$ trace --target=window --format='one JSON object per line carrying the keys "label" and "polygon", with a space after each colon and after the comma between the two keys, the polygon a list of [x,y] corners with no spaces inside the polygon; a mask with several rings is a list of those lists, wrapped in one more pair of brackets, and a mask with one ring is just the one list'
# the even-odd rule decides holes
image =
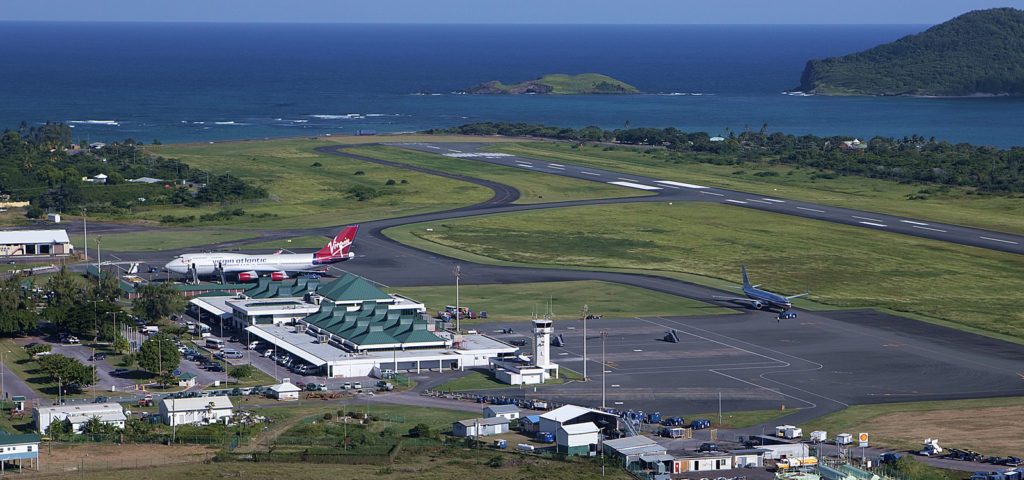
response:
{"label": "window", "polygon": [[32,452],[33,451],[33,447],[34,446],[30,445],[26,447],[28,452]]}

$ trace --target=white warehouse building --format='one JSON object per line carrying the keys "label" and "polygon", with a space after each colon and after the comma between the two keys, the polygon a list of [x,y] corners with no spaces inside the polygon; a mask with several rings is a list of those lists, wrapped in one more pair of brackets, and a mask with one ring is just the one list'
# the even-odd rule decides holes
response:
{"label": "white warehouse building", "polygon": [[120,403],[110,403],[33,407],[33,417],[37,431],[44,433],[54,421],[70,421],[73,433],[80,434],[85,423],[96,417],[103,423],[112,425],[118,428],[124,428],[127,418]]}
{"label": "white warehouse building", "polygon": [[233,414],[233,406],[228,396],[222,396],[172,399],[163,399],[159,405],[159,414],[162,422],[167,425],[208,424],[216,423],[223,418],[230,418]]}

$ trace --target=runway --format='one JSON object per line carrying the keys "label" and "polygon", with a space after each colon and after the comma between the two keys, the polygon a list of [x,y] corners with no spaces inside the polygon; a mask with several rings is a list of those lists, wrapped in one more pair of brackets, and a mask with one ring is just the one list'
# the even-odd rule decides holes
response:
{"label": "runway", "polygon": [[[559,163],[505,154],[481,151],[488,143],[417,143],[388,143],[384,144],[423,152],[449,156],[590,181],[610,184],[647,191],[657,195],[638,198],[632,201],[694,201],[711,202],[890,232],[1024,255],[1024,236],[923,220],[832,206],[711,187],[686,182],[681,179],[665,179]],[[595,201],[590,203],[608,203],[601,201]]]}

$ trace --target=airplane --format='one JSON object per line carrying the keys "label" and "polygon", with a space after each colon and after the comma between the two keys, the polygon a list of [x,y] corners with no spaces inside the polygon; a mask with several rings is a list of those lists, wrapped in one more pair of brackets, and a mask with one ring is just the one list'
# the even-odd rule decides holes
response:
{"label": "airplane", "polygon": [[780,318],[793,318],[796,314],[787,314],[787,312],[792,306],[791,300],[795,298],[802,297],[809,295],[809,289],[803,294],[789,296],[785,296],[769,292],[759,289],[760,285],[751,285],[746,272],[745,265],[741,265],[743,282],[742,287],[730,287],[741,289],[747,297],[726,297],[714,296],[715,299],[727,300],[737,302],[745,302],[755,309],[769,309],[776,308],[781,309]]}
{"label": "airplane", "polygon": [[269,272],[273,281],[287,279],[289,273],[323,273],[327,268],[316,269],[318,267],[352,259],[355,255],[350,249],[359,225],[346,227],[324,247],[312,254],[285,254],[280,251],[266,255],[253,255],[233,253],[192,253],[180,255],[164,266],[170,272],[191,275],[194,281],[198,282],[198,277],[219,274],[223,282],[226,273],[236,273],[238,280],[243,282],[256,280],[261,272]]}

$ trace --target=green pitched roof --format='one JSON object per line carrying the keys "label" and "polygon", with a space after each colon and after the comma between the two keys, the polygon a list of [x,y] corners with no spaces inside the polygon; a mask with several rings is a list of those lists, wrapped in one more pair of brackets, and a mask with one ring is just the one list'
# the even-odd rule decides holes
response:
{"label": "green pitched roof", "polygon": [[0,437],[0,445],[4,446],[9,445],[14,445],[32,443],[40,443],[40,436],[34,433],[22,434],[10,434],[2,430],[3,434]]}
{"label": "green pitched roof", "polygon": [[325,297],[334,301],[370,300],[375,299],[388,299],[390,296],[363,278],[347,273],[345,275],[329,283],[319,286],[317,293]]}
{"label": "green pitched roof", "polygon": [[398,309],[389,309],[387,305],[370,300],[362,302],[358,309],[352,310],[328,302],[322,303],[318,312],[305,318],[305,321],[332,334],[343,338],[361,347],[369,347],[376,345],[402,343],[406,344],[417,343],[436,343],[444,341],[427,330],[427,322],[414,308]]}

